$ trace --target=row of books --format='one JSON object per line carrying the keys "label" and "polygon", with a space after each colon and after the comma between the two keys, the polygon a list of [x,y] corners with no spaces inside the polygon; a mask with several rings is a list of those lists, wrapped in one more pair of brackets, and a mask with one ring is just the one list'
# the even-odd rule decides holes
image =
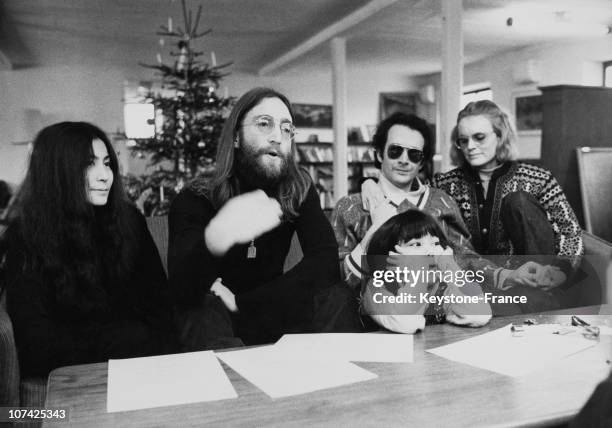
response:
{"label": "row of books", "polygon": [[[333,150],[331,146],[308,146],[304,147],[298,147],[298,161],[304,163],[331,162],[333,161]],[[356,146],[350,147],[348,147],[347,158],[348,162],[374,162],[374,151],[372,147],[364,146]]]}

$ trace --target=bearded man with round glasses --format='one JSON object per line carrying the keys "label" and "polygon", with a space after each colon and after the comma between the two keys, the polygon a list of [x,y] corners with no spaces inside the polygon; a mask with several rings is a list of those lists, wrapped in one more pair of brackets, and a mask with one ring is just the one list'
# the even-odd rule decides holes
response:
{"label": "bearded man with round glasses", "polygon": [[[419,178],[419,172],[432,160],[434,147],[430,129],[426,121],[414,115],[395,113],[380,123],[373,138],[373,144],[376,154],[375,162],[380,171],[377,184],[370,179],[363,184],[378,187],[369,193],[373,197],[363,198],[361,193],[349,195],[340,199],[337,203],[332,215],[332,223],[339,248],[339,257],[343,261],[344,279],[356,292],[364,273],[361,267],[361,257],[365,252],[369,239],[380,226],[392,216],[410,209],[419,209],[431,215],[439,221],[443,230],[455,248],[465,248],[467,252],[472,252],[468,231],[461,217],[460,211],[452,198],[442,191],[431,187]],[[398,331],[398,327],[390,324],[395,322],[392,317],[371,315],[377,323],[391,330]],[[403,325],[401,329],[412,330]]]}
{"label": "bearded man with round glasses", "polygon": [[[173,202],[169,216],[169,277],[177,298],[183,351],[190,351],[275,342],[284,333],[298,333],[337,328],[327,320],[341,318],[350,294],[338,285],[339,271],[337,261],[337,247],[331,227],[320,206],[319,197],[308,174],[297,166],[294,156],[293,138],[295,134],[291,105],[285,96],[269,88],[256,88],[241,96],[225,123],[219,143],[215,173],[211,180],[194,180]],[[283,274],[284,264],[294,233],[298,236],[304,257],[295,267]],[[323,294],[326,305],[316,305],[321,299]]]}

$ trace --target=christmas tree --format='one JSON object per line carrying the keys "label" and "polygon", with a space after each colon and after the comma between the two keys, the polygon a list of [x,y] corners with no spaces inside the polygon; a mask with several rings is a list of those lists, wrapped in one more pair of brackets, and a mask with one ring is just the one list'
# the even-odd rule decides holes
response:
{"label": "christmas tree", "polygon": [[146,95],[147,101],[155,105],[156,117],[156,132],[152,138],[134,140],[130,145],[133,155],[143,158],[149,155],[150,166],[155,168],[153,173],[139,177],[127,177],[126,184],[130,196],[139,201],[146,215],[166,215],[173,198],[189,180],[201,175],[210,175],[213,170],[217,144],[224,121],[234,101],[232,97],[218,95],[220,81],[230,73],[223,71],[232,63],[216,64],[215,52],[211,52],[211,64],[200,61],[203,52],[196,50],[194,43],[212,30],[198,31],[203,6],[199,6],[194,20],[191,12],[182,0],[184,27],[173,28],[171,17],[156,34],[161,35],[160,46],[166,45],[164,37],[170,39],[172,64],[163,63],[161,53],[157,53],[157,65],[141,64],[141,66],[156,70],[161,79],[161,91],[152,90]]}

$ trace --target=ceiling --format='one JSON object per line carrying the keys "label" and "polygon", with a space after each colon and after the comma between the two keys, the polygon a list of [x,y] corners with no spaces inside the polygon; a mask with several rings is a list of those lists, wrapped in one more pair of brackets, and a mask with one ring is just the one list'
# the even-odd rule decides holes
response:
{"label": "ceiling", "polygon": [[[212,33],[200,39],[197,46],[208,56],[210,51],[215,52],[218,63],[233,61],[233,71],[274,74],[329,66],[329,35],[345,37],[347,41],[347,61],[349,67],[376,68],[377,72],[401,72],[407,75],[416,75],[440,70],[442,26],[439,0],[186,0],[195,17],[198,4],[202,5],[201,29],[213,29]],[[171,16],[174,27],[184,27],[180,0],[2,0],[0,10],[0,65],[14,69],[43,66],[72,65],[87,65],[107,67],[134,67],[140,62],[155,63],[158,51],[166,62],[170,60],[168,38],[163,48],[159,44],[160,36],[155,33]],[[595,24],[612,25],[612,0],[463,0],[464,12],[463,18],[465,63],[469,63],[503,51],[542,42],[580,37],[570,27],[558,29],[555,23],[584,23],[594,28]],[[306,50],[294,59],[280,64],[274,62],[295,48]],[[506,25],[509,17],[514,18],[512,27]],[[310,39],[312,46],[301,44]]]}

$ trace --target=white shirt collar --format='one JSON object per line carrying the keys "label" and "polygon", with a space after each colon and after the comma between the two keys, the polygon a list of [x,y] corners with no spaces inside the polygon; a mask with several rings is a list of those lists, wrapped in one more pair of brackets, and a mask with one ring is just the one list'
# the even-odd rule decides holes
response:
{"label": "white shirt collar", "polygon": [[414,178],[419,187],[415,190],[404,190],[397,187],[393,184],[381,173],[378,182],[381,189],[388,199],[398,206],[406,199],[414,203],[413,200],[418,200],[419,196],[425,192],[428,186],[423,185],[417,177]]}

